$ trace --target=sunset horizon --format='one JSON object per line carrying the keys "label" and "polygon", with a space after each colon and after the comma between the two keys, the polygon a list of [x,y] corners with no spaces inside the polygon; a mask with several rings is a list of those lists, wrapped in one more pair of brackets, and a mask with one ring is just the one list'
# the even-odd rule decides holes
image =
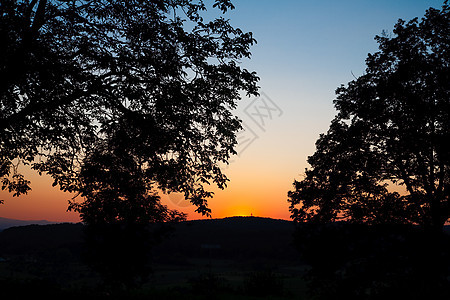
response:
{"label": "sunset horizon", "polygon": [[[319,4],[291,1],[275,4],[270,1],[260,1],[257,6],[252,2],[235,1],[236,10],[226,12],[232,24],[252,32],[258,43],[251,48],[252,54],[251,59],[242,61],[243,67],[256,71],[260,79],[260,97],[244,97],[233,112],[241,119],[244,131],[238,134],[237,155],[231,156],[228,166],[221,167],[229,179],[227,189],[221,190],[213,185],[208,186],[215,194],[208,202],[212,212],[212,218],[219,218],[238,214],[290,219],[289,207],[287,194],[295,180],[301,179],[307,166],[306,158],[314,153],[314,145],[320,134],[326,132],[333,117],[336,113],[333,103],[335,89],[364,73],[366,54],[376,52],[378,46],[373,37],[385,31],[390,33],[399,18],[407,20],[416,17],[420,19],[429,7],[441,8],[442,1],[386,1],[374,3],[365,1],[328,2]],[[73,195],[60,192],[57,187],[51,187],[52,180],[45,175],[41,177],[34,171],[27,171],[32,190],[26,195],[14,197],[5,190],[0,191],[0,199],[6,200],[0,207],[0,216],[19,219],[43,219],[73,222],[79,220],[78,213],[66,211],[69,201]],[[206,219],[194,211],[195,207],[178,198],[174,200],[168,195],[161,194],[161,200],[164,205],[188,214],[188,219]],[[27,169],[24,165],[18,169]]]}

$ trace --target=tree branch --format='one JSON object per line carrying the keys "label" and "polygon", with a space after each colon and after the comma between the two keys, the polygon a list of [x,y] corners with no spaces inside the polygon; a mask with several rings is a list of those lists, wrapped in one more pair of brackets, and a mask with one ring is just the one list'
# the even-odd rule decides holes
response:
{"label": "tree branch", "polygon": [[31,29],[31,33],[34,34],[39,30],[44,23],[45,17],[45,9],[47,4],[47,0],[40,0],[37,8],[36,12]]}

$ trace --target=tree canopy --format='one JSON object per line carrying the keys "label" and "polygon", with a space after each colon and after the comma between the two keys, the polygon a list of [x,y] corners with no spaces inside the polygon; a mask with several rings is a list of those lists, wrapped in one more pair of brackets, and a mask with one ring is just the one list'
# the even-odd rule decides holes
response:
{"label": "tree canopy", "polygon": [[[206,199],[212,195],[204,186],[213,183],[223,189],[228,179],[219,168],[235,151],[236,133],[241,127],[240,120],[232,114],[242,91],[249,95],[257,95],[257,74],[241,67],[240,61],[251,57],[250,48],[255,42],[252,33],[233,27],[225,16],[209,19],[204,15],[207,7],[203,1],[171,0],[142,1],[138,0],[123,1],[107,0],[77,1],[36,0],[22,1],[4,0],[0,5],[0,126],[0,173],[3,187],[18,196],[28,191],[31,185],[17,166],[27,164],[40,173],[48,173],[62,190],[71,192],[100,201],[107,190],[114,191],[117,200],[134,198],[128,193],[125,197],[123,185],[139,181],[141,196],[157,189],[182,193],[195,205],[199,213],[210,214]],[[234,8],[229,0],[215,0],[209,9],[215,10],[221,15]],[[79,203],[72,202],[71,207],[80,210]]]}
{"label": "tree canopy", "polygon": [[316,152],[307,159],[310,165],[301,181],[294,181],[294,189],[288,193],[291,215],[294,220],[325,222],[340,220],[364,223],[412,223],[440,229],[450,216],[450,180],[449,176],[450,144],[450,126],[449,74],[450,25],[448,4],[446,0],[441,10],[430,8],[420,21],[416,18],[408,22],[401,20],[396,24],[392,35],[385,34],[375,38],[379,44],[379,51],[368,55],[366,62],[367,68],[363,75],[337,89],[334,104],[338,112],[327,133],[321,134],[316,143]]}

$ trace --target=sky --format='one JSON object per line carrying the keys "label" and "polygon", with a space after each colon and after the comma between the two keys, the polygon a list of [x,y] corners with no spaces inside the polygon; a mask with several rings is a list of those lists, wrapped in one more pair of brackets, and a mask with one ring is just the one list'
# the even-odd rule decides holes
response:
{"label": "sky", "polygon": [[[242,61],[242,67],[258,72],[261,97],[243,98],[235,112],[242,120],[245,130],[237,134],[240,143],[237,147],[238,155],[231,158],[229,165],[222,168],[230,180],[225,191],[211,187],[216,196],[208,201],[214,218],[233,216],[257,216],[281,219],[289,219],[287,195],[295,179],[300,180],[307,166],[307,157],[315,152],[315,142],[321,133],[326,132],[335,113],[333,102],[336,88],[363,74],[367,55],[377,51],[377,44],[373,38],[384,30],[390,32],[399,18],[409,20],[415,17],[421,18],[429,7],[440,8],[444,1],[393,0],[308,0],[234,0],[235,9],[224,16],[230,19],[233,26],[252,32],[258,43],[252,49],[252,59]],[[13,197],[5,191],[0,191],[0,199],[5,199],[5,204],[0,205],[0,217],[30,220],[46,220],[62,222],[76,222],[80,220],[75,212],[66,212],[67,202],[72,196],[52,187],[50,178],[27,172],[32,183],[32,191],[21,197]],[[194,212],[195,208],[177,194],[161,195],[162,202],[170,207],[187,213],[189,219],[200,219],[201,215]]]}

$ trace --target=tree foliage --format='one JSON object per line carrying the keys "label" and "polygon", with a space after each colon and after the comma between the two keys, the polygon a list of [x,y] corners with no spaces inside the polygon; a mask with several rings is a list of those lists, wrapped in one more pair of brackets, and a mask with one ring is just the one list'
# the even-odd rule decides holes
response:
{"label": "tree foliage", "polygon": [[[408,22],[399,19],[392,36],[384,35],[375,38],[379,44],[379,51],[368,56],[365,74],[337,89],[334,104],[338,112],[326,134],[321,134],[316,144],[316,152],[307,159],[312,168],[307,169],[304,179],[294,182],[294,189],[288,193],[292,218],[298,221],[333,221],[343,219],[354,222],[369,223],[415,223],[440,229],[450,215],[449,141],[450,137],[449,63],[450,35],[449,8],[446,0],[441,10],[430,8],[420,21],[416,18]],[[395,191],[394,186],[401,186],[405,191]]]}
{"label": "tree foliage", "polygon": [[[92,205],[106,204],[106,199],[134,201],[138,193],[143,197],[139,201],[153,201],[158,197],[150,192],[159,189],[164,191],[181,192],[196,206],[199,213],[210,214],[206,199],[212,195],[204,186],[213,183],[224,189],[227,179],[219,168],[235,151],[236,133],[241,127],[240,121],[230,112],[235,108],[241,92],[256,95],[258,76],[239,66],[240,60],[251,57],[250,48],[255,42],[253,35],[234,27],[222,16],[210,20],[203,16],[207,7],[203,1],[172,0],[132,1],[98,0],[88,1],[4,0],[0,6],[0,120],[0,171],[3,187],[18,196],[30,190],[30,183],[17,168],[21,164],[29,164],[40,173],[48,173],[62,190],[76,193],[90,200],[83,207],[73,201],[71,208],[78,209],[87,219],[86,210]],[[224,14],[235,7],[227,0],[215,0],[210,7]],[[110,218],[112,213],[104,206],[105,218]],[[162,209],[156,205],[151,209]]]}

